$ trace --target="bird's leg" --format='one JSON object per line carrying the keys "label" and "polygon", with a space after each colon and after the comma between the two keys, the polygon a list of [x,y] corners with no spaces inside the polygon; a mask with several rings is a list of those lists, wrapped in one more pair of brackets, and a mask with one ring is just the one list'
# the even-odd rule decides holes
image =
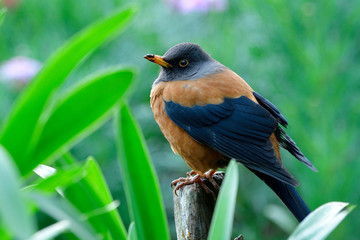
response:
{"label": "bird's leg", "polygon": [[[215,194],[210,188],[206,186],[204,182],[202,181],[201,176],[194,171],[192,170],[193,171],[187,173],[187,178],[182,177],[173,181],[171,185],[171,186],[177,196],[177,190],[186,185],[189,185],[195,183],[199,183],[206,193],[211,194],[216,200],[216,196]],[[216,171],[214,170],[210,170],[205,173],[203,177],[207,178],[209,181],[214,187],[217,192],[218,192],[220,188],[218,184],[214,181],[213,176]],[[175,184],[176,186],[174,190],[174,188]]]}
{"label": "bird's leg", "polygon": [[[189,185],[195,183],[199,183],[200,185],[207,194],[211,194],[215,200],[216,198],[216,196],[212,190],[208,188],[202,180],[199,174],[197,174],[193,176],[190,175],[192,174],[189,174],[190,176],[186,178],[181,177],[181,178],[174,180],[171,185],[173,190],[174,190],[175,195],[177,195],[177,190],[186,185]],[[181,183],[177,185],[176,184],[179,183],[180,181]],[[176,186],[174,189],[175,184],[176,185]]]}

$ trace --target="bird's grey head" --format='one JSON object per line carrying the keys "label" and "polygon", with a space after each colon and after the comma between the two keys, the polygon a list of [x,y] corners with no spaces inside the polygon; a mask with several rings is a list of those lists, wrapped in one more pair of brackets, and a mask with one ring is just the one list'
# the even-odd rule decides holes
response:
{"label": "bird's grey head", "polygon": [[180,43],[170,48],[162,57],[157,55],[153,55],[149,54],[144,57],[150,61],[157,63],[161,66],[161,70],[159,75],[157,79],[155,80],[154,85],[160,82],[187,80],[191,80],[203,77],[210,74],[220,71],[225,67],[221,64],[209,56],[199,45],[192,43]]}

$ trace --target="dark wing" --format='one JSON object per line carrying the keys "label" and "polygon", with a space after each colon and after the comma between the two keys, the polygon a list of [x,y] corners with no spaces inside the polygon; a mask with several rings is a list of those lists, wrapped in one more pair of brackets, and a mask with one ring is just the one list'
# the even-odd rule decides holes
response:
{"label": "dark wing", "polygon": [[287,127],[288,123],[284,116],[283,116],[277,108],[273,104],[258,93],[254,91],[253,94],[257,100],[260,105],[270,112],[273,117],[277,120],[277,122],[281,124],[282,126]]}
{"label": "dark wing", "polygon": [[186,107],[171,101],[165,101],[165,109],[170,119],[178,126],[186,131],[192,138],[201,143],[211,147],[229,157],[236,159],[249,168],[263,173],[278,179],[292,185],[298,185],[298,183],[289,172],[285,170],[275,153],[270,137],[278,125],[277,121],[269,112],[259,105],[246,97],[243,96],[235,99],[225,98],[223,103],[218,105],[210,104],[203,106]]}
{"label": "dark wing", "polygon": [[[318,171],[317,170],[312,164],[304,155],[296,145],[296,144],[286,133],[280,126],[277,126],[274,133],[280,145],[281,146],[287,150],[294,156],[299,160],[304,163],[311,169],[314,171]],[[275,106],[269,101],[256,92],[253,92],[253,94],[257,100],[259,104],[271,113],[272,115],[282,126],[287,127],[288,123],[286,119],[285,118]]]}

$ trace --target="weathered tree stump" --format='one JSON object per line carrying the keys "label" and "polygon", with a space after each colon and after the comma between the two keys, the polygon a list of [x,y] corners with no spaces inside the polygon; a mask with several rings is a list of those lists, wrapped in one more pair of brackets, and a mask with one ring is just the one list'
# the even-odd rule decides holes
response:
{"label": "weathered tree stump", "polygon": [[[175,222],[176,226],[177,240],[206,240],[207,238],[213,213],[216,201],[213,195],[206,193],[198,183],[184,186],[177,190],[177,196],[173,192]],[[220,187],[225,174],[224,172],[218,172],[214,174],[214,179]],[[218,194],[210,182],[204,178],[203,181],[216,195]]]}

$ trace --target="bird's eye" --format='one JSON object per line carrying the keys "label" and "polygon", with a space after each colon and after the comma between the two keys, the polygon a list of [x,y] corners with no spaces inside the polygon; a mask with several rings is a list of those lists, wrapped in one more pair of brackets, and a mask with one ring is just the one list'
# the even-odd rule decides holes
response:
{"label": "bird's eye", "polygon": [[179,66],[182,67],[186,67],[189,63],[190,62],[186,59],[183,59],[179,61]]}

